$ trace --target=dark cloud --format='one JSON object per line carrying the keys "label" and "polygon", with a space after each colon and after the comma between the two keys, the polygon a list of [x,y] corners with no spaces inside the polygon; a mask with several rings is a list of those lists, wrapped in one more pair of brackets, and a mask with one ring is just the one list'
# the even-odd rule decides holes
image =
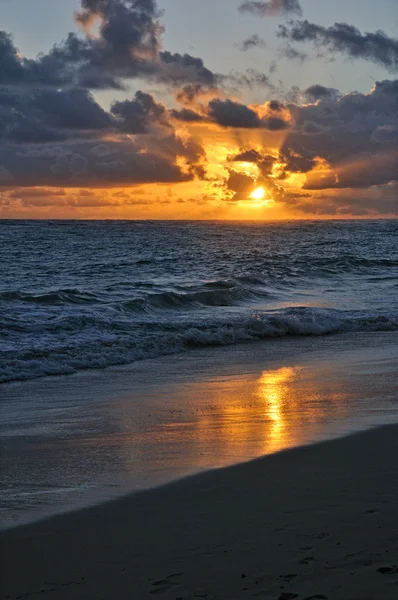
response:
{"label": "dark cloud", "polygon": [[108,187],[127,186],[139,183],[164,182],[175,183],[192,179],[193,175],[191,171],[181,169],[176,163],[177,156],[183,155],[192,163],[200,157],[190,148],[185,148],[179,140],[171,139],[163,141],[156,138],[152,145],[147,146],[141,142],[129,140],[119,140],[115,142],[108,142],[104,145],[109,153],[105,156],[98,155],[98,146],[91,142],[68,143],[63,145],[38,147],[3,146],[0,150],[0,186],[23,186]]}
{"label": "dark cloud", "polygon": [[[54,201],[60,188],[125,187],[154,182],[177,183],[205,177],[206,156],[199,143],[189,136],[189,127],[178,128],[179,123],[207,123],[210,130],[222,139],[225,135],[216,125],[234,130],[240,149],[226,161],[226,181],[211,181],[211,185],[222,187],[233,200],[247,198],[256,186],[263,186],[274,200],[304,212],[323,214],[360,214],[393,213],[398,179],[398,81],[378,81],[369,94],[353,93],[342,96],[336,89],[316,84],[303,90],[295,89],[285,96],[274,86],[267,75],[254,69],[222,75],[213,73],[199,57],[162,50],[161,38],[163,29],[159,22],[160,14],[155,0],[81,0],[81,10],[75,15],[82,34],[70,34],[65,40],[34,60],[21,57],[9,35],[0,31],[0,185],[4,194],[13,187],[18,189],[18,202],[31,204]],[[278,29],[293,54],[298,52],[290,45],[294,42],[312,42],[322,51],[343,52],[349,56],[366,58],[392,69],[398,66],[397,41],[380,32],[365,34],[344,23],[327,28],[296,20]],[[114,102],[108,111],[99,105],[90,90],[113,88],[125,89],[130,80],[136,77],[173,95],[183,108],[170,110],[148,93],[137,91],[132,98]],[[261,15],[298,13],[301,9],[298,0],[275,0],[267,2],[242,2],[241,10]],[[275,99],[261,104],[248,104],[233,100],[243,88],[277,98],[289,98],[288,103]],[[236,172],[238,162],[249,162],[258,166],[257,178]],[[100,198],[80,193],[76,206],[96,206]],[[40,197],[39,193],[25,194],[23,189],[45,185],[53,191]],[[263,44],[263,40],[255,35],[243,42],[243,50]],[[291,181],[304,181],[305,193],[289,192]],[[296,173],[304,177],[286,181]],[[6,201],[17,200],[9,192]],[[252,136],[246,130],[259,130]],[[283,133],[272,137],[270,131]],[[364,197],[362,206],[359,197],[362,192]],[[277,136],[278,150],[273,147]]]}
{"label": "dark cloud", "polygon": [[[221,87],[233,85],[248,87],[269,85],[268,77],[253,70],[244,74],[228,76],[214,73],[206,67],[202,59],[188,54],[174,53],[161,49],[161,37],[163,29],[159,22],[160,13],[155,0],[81,0],[82,10],[75,15],[76,22],[83,28],[83,35],[70,33],[62,43],[54,45],[49,52],[42,54],[36,59],[28,59],[21,57],[10,36],[4,32],[0,32],[0,86],[37,86],[63,88],[67,86],[91,89],[125,89],[129,80],[139,78],[175,89],[183,100],[210,92],[217,92]],[[93,27],[96,35],[90,34]]]}
{"label": "dark cloud", "polygon": [[264,1],[246,0],[240,4],[239,11],[243,13],[250,13],[260,17],[273,16],[283,14],[285,15],[294,14],[301,16],[302,12],[301,6],[299,0],[272,0]]}
{"label": "dark cloud", "polygon": [[253,35],[247,38],[237,45],[237,46],[241,51],[245,52],[251,49],[258,47],[266,47],[266,42],[257,34],[253,34]]}
{"label": "dark cloud", "polygon": [[155,126],[162,126],[166,128],[171,128],[168,118],[168,114],[166,109],[162,104],[156,103],[153,97],[149,94],[137,90],[134,100],[129,100],[114,102],[111,107],[111,112],[113,116],[117,118],[118,127],[124,132],[132,134],[143,134],[147,133]]}
{"label": "dark cloud", "polygon": [[279,112],[283,110],[284,106],[282,103],[276,100],[271,100],[268,104],[268,105],[271,111]]}
{"label": "dark cloud", "polygon": [[305,97],[311,102],[315,102],[319,100],[332,99],[336,99],[341,95],[337,89],[326,87],[316,84],[307,88],[304,92]]}
{"label": "dark cloud", "polygon": [[209,117],[219,125],[225,127],[255,129],[267,129],[273,131],[283,130],[289,127],[289,123],[282,118],[271,113],[265,117],[261,117],[251,108],[243,104],[229,100],[214,99],[209,103],[208,110]]}
{"label": "dark cloud", "polygon": [[209,104],[209,116],[218,124],[225,127],[242,128],[260,128],[260,120],[256,112],[245,105],[231,100],[226,100],[214,99]]}
{"label": "dark cloud", "polygon": [[205,95],[208,91],[205,87],[198,83],[193,84],[189,83],[177,90],[176,97],[177,100],[180,104],[189,106],[196,102],[198,98]]}
{"label": "dark cloud", "polygon": [[[312,98],[313,103],[305,105],[289,104],[293,123],[282,143],[277,157],[257,148],[244,148],[228,159],[232,162],[250,162],[256,164],[259,170],[256,185],[264,187],[275,200],[297,211],[305,213],[339,215],[353,214],[357,215],[398,214],[397,186],[398,182],[398,86],[396,81],[385,80],[376,83],[369,94],[354,93],[341,96],[336,90],[315,85],[305,91],[304,96]],[[292,193],[283,183],[291,174],[302,174],[307,177],[303,187],[304,193]]]}
{"label": "dark cloud", "polygon": [[317,48],[331,52],[339,52],[345,54],[351,58],[365,59],[380,65],[390,70],[394,71],[398,69],[398,39],[391,38],[382,31],[362,34],[360,30],[353,26],[346,23],[336,23],[332,26],[326,27],[311,23],[307,20],[293,21],[286,25],[280,25],[278,29],[278,36],[291,42],[313,42]]}
{"label": "dark cloud", "polygon": [[50,88],[0,88],[0,139],[11,142],[40,144],[41,143],[66,140],[70,138],[83,138],[100,136],[107,132],[137,134],[145,134],[155,130],[164,129],[172,132],[173,128],[169,120],[168,110],[161,104],[157,103],[150,94],[137,91],[133,99],[113,103],[109,114],[96,102],[90,92],[84,89],[67,88],[63,91]]}
{"label": "dark cloud", "polygon": [[188,54],[172,53],[165,51],[160,53],[160,65],[153,75],[160,81],[175,85],[188,84],[190,83],[205,86],[211,89],[217,86],[217,76],[205,66],[202,59]]}
{"label": "dark cloud", "polygon": [[284,143],[280,152],[280,159],[285,165],[284,172],[285,174],[292,173],[307,173],[313,169],[316,166],[318,157],[311,155],[311,153],[305,151],[301,154],[294,152],[289,146],[289,142]]}
{"label": "dark cloud", "polygon": [[273,172],[275,164],[279,161],[281,164],[285,159],[281,154],[277,157],[252,148],[247,150],[242,150],[228,159],[232,162],[248,162],[256,164],[258,168],[258,177],[254,180],[253,178],[234,171],[229,171],[229,178],[224,182],[227,189],[235,192],[232,200],[245,200],[256,187],[262,187],[275,202],[284,203],[292,202],[293,193],[284,188],[277,180],[285,177],[284,173],[287,166],[279,168],[279,175]]}
{"label": "dark cloud", "polygon": [[111,190],[92,190],[75,188],[67,190],[63,189],[40,187],[32,188],[17,188],[11,191],[6,190],[0,191],[0,206],[10,206],[11,204],[15,207],[28,208],[52,207],[87,208],[109,206],[141,205],[150,204],[148,200],[142,199],[143,191],[139,188],[134,188],[128,193],[115,192]]}
{"label": "dark cloud", "polygon": [[264,177],[271,174],[274,164],[277,162],[282,165],[279,169],[279,178],[282,179],[291,173],[306,173],[312,170],[316,164],[315,158],[304,157],[292,152],[288,147],[283,147],[277,157],[254,149],[243,151],[238,154],[233,156],[232,160],[236,161],[251,162],[256,164]]}
{"label": "dark cloud", "polygon": [[255,149],[250,149],[246,150],[242,150],[237,154],[234,155],[229,159],[234,162],[246,162],[255,163],[258,167],[263,177],[269,176],[271,172],[274,165],[277,161],[277,157],[267,154],[265,154]]}
{"label": "dark cloud", "polygon": [[232,199],[232,201],[244,200],[248,198],[250,194],[255,188],[255,181],[250,177],[244,174],[235,172],[236,171],[231,170],[225,183],[228,190],[234,192]]}
{"label": "dark cloud", "polygon": [[0,138],[2,142],[0,152],[0,185],[31,186],[103,186],[133,185],[138,182],[178,182],[204,176],[203,162],[204,154],[200,146],[185,135],[183,140],[177,133],[172,124],[169,112],[149,94],[138,91],[133,99],[113,103],[109,113],[101,108],[87,90],[77,89],[55,90],[50,88],[40,89],[0,88]]}
{"label": "dark cloud", "polygon": [[341,217],[354,215],[359,217],[362,216],[375,217],[387,215],[394,216],[398,216],[398,183],[390,183],[378,186],[373,186],[365,190],[349,189],[335,191],[331,190],[324,192],[312,194],[295,194],[285,198],[286,204],[297,212],[304,214],[309,214],[321,216],[334,216]]}
{"label": "dark cloud", "polygon": [[352,188],[366,188],[376,185],[381,185],[398,180],[398,150],[392,150],[388,152],[374,153],[364,153],[349,163],[341,163],[333,165],[332,170],[326,174],[317,173],[309,174],[303,189],[314,190]]}
{"label": "dark cloud", "polygon": [[[70,85],[92,89],[113,88],[123,88],[127,79],[140,77],[174,86],[192,83],[199,83],[204,86],[216,87],[216,75],[204,66],[202,59],[185,54],[172,53],[160,50],[160,39],[163,29],[158,21],[160,14],[155,0],[81,0],[82,10],[76,14],[76,21],[85,30],[84,38],[71,32],[62,43],[56,45],[46,54],[40,55],[36,60],[21,58],[10,36],[4,32],[0,32],[0,85],[38,85],[59,87]],[[96,25],[96,36],[89,35],[90,28]]]}
{"label": "dark cloud", "polygon": [[170,113],[173,118],[180,121],[190,123],[201,122],[205,120],[203,116],[199,114],[194,111],[187,108],[185,108],[178,110],[171,110]]}
{"label": "dark cloud", "polygon": [[254,149],[250,149],[248,150],[242,150],[237,154],[231,157],[232,162],[233,161],[240,162],[244,162],[257,163],[261,160],[262,156],[260,152],[258,150]]}
{"label": "dark cloud", "polygon": [[[306,186],[310,189],[357,187],[386,184],[398,180],[398,88],[397,81],[386,81],[377,82],[370,94],[352,93],[341,97],[337,94],[327,94],[315,104],[301,106],[292,104],[290,108],[296,126],[290,130],[281,147],[281,153],[288,164],[288,170],[295,172],[309,173]],[[331,169],[327,172],[310,173],[319,160],[325,160]]]}
{"label": "dark cloud", "polygon": [[89,132],[103,131],[112,127],[112,118],[95,101],[91,94],[86,90],[69,88],[64,90],[57,90],[49,88],[0,88],[0,139],[17,142],[36,143],[50,142],[76,136],[89,135]]}

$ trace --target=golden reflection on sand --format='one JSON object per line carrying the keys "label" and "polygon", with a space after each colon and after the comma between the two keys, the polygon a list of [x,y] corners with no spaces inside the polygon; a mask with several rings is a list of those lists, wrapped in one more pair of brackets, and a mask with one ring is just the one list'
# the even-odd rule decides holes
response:
{"label": "golden reflection on sand", "polygon": [[264,440],[265,448],[265,452],[273,452],[288,447],[288,426],[286,416],[285,405],[290,399],[294,401],[291,391],[295,389],[291,382],[296,378],[298,369],[290,367],[284,367],[274,371],[266,371],[262,374],[257,383],[256,392],[259,403],[263,403],[265,412],[268,418],[268,429]]}
{"label": "golden reflection on sand", "polygon": [[202,395],[197,388],[196,393],[206,398],[206,406],[194,424],[196,430],[195,443],[204,452],[203,463],[208,452],[220,458],[220,462],[227,457],[254,457],[275,452],[304,443],[317,437],[317,433],[321,431],[325,421],[341,422],[348,410],[349,388],[345,379],[340,380],[327,364],[319,364],[316,369],[306,366],[284,367],[274,370],[266,370],[256,379],[244,377],[216,383],[200,383]]}
{"label": "golden reflection on sand", "polygon": [[217,467],[258,457],[322,438],[325,428],[338,429],[350,410],[350,404],[357,392],[345,374],[325,361],[284,367],[239,375],[226,375],[186,383],[158,394],[145,400],[145,411],[127,397],[120,404],[112,403],[109,433],[82,440],[83,444],[106,448],[111,446],[119,461],[124,462],[127,472],[163,471],[165,467],[182,471],[189,467],[201,469]]}
{"label": "golden reflection on sand", "polygon": [[263,403],[268,425],[263,438],[263,454],[279,451],[305,442],[310,429],[314,432],[325,419],[331,419],[336,422],[340,421],[347,412],[347,403],[349,395],[345,381],[339,381],[335,374],[331,377],[331,372],[327,365],[319,364],[317,369],[305,367],[284,367],[274,371],[265,371],[257,381],[256,390],[258,401]]}

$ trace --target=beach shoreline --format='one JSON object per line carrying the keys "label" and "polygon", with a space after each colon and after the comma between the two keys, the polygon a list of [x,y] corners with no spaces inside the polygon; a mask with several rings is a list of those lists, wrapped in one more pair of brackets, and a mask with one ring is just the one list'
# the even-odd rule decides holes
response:
{"label": "beach shoreline", "polygon": [[257,596],[271,599],[304,598],[328,598],[394,599],[398,591],[396,502],[398,498],[398,425],[391,425],[334,440],[284,451],[243,464],[204,473],[95,507],[2,532],[3,598],[45,593],[54,598],[150,598],[158,594],[167,599],[184,598],[237,599]]}
{"label": "beach shoreline", "polygon": [[197,351],[136,363],[128,366],[2,386],[2,500],[0,518],[3,530],[65,512],[71,512],[205,471],[240,463],[284,449],[338,437],[385,423],[398,422],[398,407],[394,375],[398,353],[397,333],[349,335],[310,338],[284,339],[219,349]]}

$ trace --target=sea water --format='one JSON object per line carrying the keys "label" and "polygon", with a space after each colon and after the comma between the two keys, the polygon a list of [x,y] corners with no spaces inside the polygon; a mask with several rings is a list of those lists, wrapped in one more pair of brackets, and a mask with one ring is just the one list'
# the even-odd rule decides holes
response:
{"label": "sea water", "polygon": [[0,383],[109,367],[205,346],[238,344],[246,341],[287,336],[308,336],[365,331],[392,331],[398,329],[398,221],[322,221],[255,223],[244,222],[54,221],[0,221]]}

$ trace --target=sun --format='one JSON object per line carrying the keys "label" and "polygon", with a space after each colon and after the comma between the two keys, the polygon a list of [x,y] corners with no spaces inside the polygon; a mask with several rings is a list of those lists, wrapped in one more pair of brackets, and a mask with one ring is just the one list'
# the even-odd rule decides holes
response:
{"label": "sun", "polygon": [[263,199],[265,195],[265,191],[264,188],[260,187],[258,188],[257,188],[250,194],[250,198],[257,200],[261,200]]}

